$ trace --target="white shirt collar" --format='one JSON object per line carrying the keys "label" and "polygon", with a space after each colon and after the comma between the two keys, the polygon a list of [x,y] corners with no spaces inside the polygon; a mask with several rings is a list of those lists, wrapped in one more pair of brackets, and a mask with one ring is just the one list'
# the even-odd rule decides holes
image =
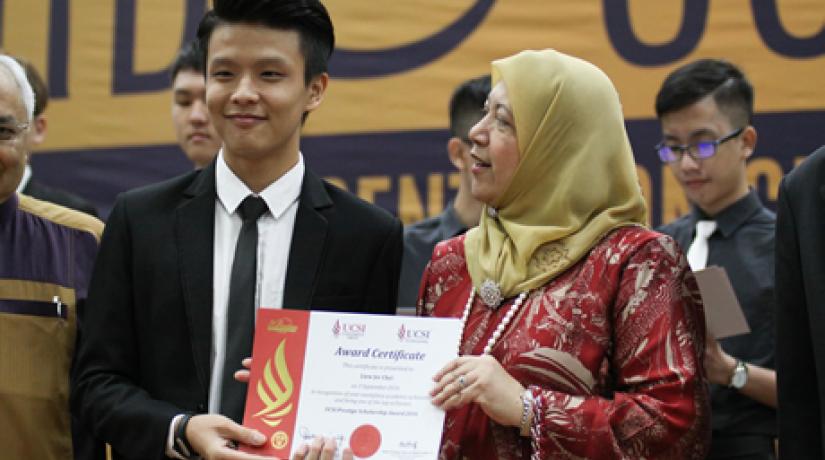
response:
{"label": "white shirt collar", "polygon": [[32,176],[32,170],[29,164],[26,164],[22,178],[17,188],[17,193],[22,193],[23,189],[26,187]]}
{"label": "white shirt collar", "polygon": [[[276,220],[280,218],[293,202],[297,200],[300,194],[303,180],[305,167],[302,155],[299,151],[298,161],[292,168],[258,194],[266,203],[271,214]],[[234,214],[242,201],[248,196],[253,193],[235,173],[226,164],[221,148],[216,163],[216,190],[218,198],[225,209],[229,214]]]}

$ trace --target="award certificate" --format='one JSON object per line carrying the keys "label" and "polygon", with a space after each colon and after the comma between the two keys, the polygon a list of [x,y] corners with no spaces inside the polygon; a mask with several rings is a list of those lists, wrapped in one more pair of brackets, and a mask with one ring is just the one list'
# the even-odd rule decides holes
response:
{"label": "award certificate", "polygon": [[425,318],[300,311],[260,308],[257,319],[251,372],[243,425],[259,430],[267,436],[267,443],[261,448],[243,447],[246,452],[289,458],[299,445],[310,442],[316,435],[336,438],[339,448],[335,458],[340,460],[342,447],[350,446],[356,458],[385,459],[437,459],[445,413],[431,404],[429,392],[434,384],[431,377],[451,359],[456,357],[461,327],[459,319]]}

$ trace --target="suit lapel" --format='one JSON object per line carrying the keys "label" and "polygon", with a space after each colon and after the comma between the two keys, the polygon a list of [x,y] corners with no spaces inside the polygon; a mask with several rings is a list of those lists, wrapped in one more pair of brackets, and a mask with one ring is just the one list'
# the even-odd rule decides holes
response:
{"label": "suit lapel", "polygon": [[320,179],[307,169],[303,181],[293,233],[287,268],[283,304],[284,308],[308,309],[311,305],[319,271],[323,258],[328,227],[328,222],[322,213],[323,209],[332,206],[332,202],[324,187],[323,183]]}
{"label": "suit lapel", "polygon": [[213,289],[214,220],[215,202],[215,163],[211,162],[198,176],[184,193],[184,203],[177,209],[175,227],[185,307],[197,374],[205,391],[208,391],[210,376],[210,362],[212,331]]}

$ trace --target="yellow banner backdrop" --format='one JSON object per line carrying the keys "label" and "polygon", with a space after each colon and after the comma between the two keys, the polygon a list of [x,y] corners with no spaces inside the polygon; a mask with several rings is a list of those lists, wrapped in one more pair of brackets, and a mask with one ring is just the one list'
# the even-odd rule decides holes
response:
{"label": "yellow banner backdrop", "polygon": [[[450,194],[449,169],[441,143],[446,140],[447,102],[454,87],[467,78],[488,72],[490,61],[524,49],[553,48],[584,58],[603,68],[619,89],[643,180],[653,207],[654,221],[670,219],[686,209],[680,191],[653,157],[650,147],[658,141],[652,101],[663,78],[676,67],[701,57],[723,57],[741,66],[755,86],[761,144],[751,172],[765,199],[772,200],[780,175],[821,142],[819,129],[825,108],[825,28],[825,3],[820,0],[586,0],[397,0],[379,3],[372,0],[331,0],[326,2],[335,23],[338,49],[330,68],[333,78],[325,104],[309,120],[306,131],[318,156],[313,166],[323,174],[340,178],[339,183],[397,212],[408,221],[438,212]],[[171,97],[166,71],[182,42],[193,36],[198,21],[208,6],[204,0],[84,0],[0,0],[2,46],[7,52],[29,59],[45,74],[53,93],[48,112],[50,123],[44,153],[96,151],[99,158],[85,157],[88,164],[128,150],[135,161],[148,160],[141,145],[173,150],[174,136],[169,117]],[[105,206],[114,190],[74,183]],[[349,135],[367,141],[368,147],[341,147]],[[420,141],[400,142],[392,133],[421,133]],[[418,195],[418,201],[399,197],[406,186],[406,196]],[[44,157],[38,171],[50,168]],[[73,184],[53,173],[54,181]],[[420,148],[433,149],[421,158]],[[334,162],[327,152],[338,152]]]}

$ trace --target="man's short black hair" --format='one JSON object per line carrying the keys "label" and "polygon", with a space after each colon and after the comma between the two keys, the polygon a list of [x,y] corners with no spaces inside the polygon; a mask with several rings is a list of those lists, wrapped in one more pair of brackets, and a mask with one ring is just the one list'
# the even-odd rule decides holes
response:
{"label": "man's short black hair", "polygon": [[170,70],[171,81],[173,82],[179,72],[184,70],[199,73],[203,73],[205,59],[203,51],[198,40],[194,40],[182,46]]}
{"label": "man's short black hair", "polygon": [[720,110],[727,115],[734,127],[743,127],[752,123],[754,94],[752,86],[740,69],[727,61],[716,59],[702,59],[686,65],[677,69],[667,77],[657,95],[655,104],[656,112],[659,118],[668,113],[679,110],[690,105],[711,94]]}
{"label": "man's short black hair", "polygon": [[468,141],[469,131],[472,127],[482,116],[482,110],[489,94],[491,90],[491,78],[489,74],[470,79],[464,82],[456,88],[451,98],[449,105],[450,129],[451,135],[466,141]]}
{"label": "man's short black hair", "polygon": [[334,48],[334,29],[329,15],[324,5],[319,0],[214,0],[214,8],[205,15],[199,26],[197,34],[205,59],[208,55],[208,45],[212,33],[217,26],[227,23],[261,25],[276,29],[297,31],[300,38],[300,47],[305,63],[305,85],[309,83],[316,76],[327,71],[327,64]]}

